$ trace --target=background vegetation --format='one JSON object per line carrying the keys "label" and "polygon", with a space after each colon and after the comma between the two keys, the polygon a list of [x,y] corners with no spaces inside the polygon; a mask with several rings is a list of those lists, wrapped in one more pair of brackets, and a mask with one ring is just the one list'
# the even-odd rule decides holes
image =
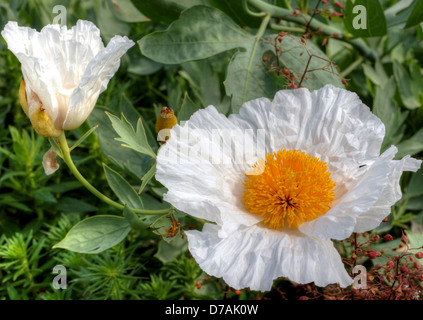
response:
{"label": "background vegetation", "polygon": [[[372,34],[355,34],[343,23],[346,1],[290,1],[268,0],[263,3],[290,11],[290,23],[274,15],[265,30],[260,30],[263,17],[246,12],[242,1],[196,0],[132,0],[99,0],[91,1],[69,0],[0,0],[0,29],[10,20],[39,30],[54,20],[54,5],[64,5],[67,10],[67,25],[72,27],[79,18],[92,21],[100,28],[105,44],[116,34],[126,35],[138,43],[122,59],[121,67],[99,99],[96,109],[82,127],[71,132],[67,139],[77,141],[90,127],[99,126],[73,153],[73,159],[84,176],[111,198],[117,199],[109,184],[103,164],[121,175],[133,186],[140,187],[142,178],[154,164],[151,159],[121,147],[106,111],[113,115],[123,114],[131,121],[141,116],[150,146],[155,152],[159,146],[155,138],[155,122],[162,105],[174,108],[179,121],[187,120],[194,111],[212,104],[225,114],[234,113],[243,101],[260,96],[273,97],[276,90],[302,85],[314,89],[329,81],[357,93],[387,127],[382,150],[393,144],[399,148],[397,158],[409,155],[421,159],[423,148],[423,46],[422,1],[379,1],[383,16]],[[413,286],[419,289],[417,258],[405,254],[404,247],[417,248],[423,246],[423,171],[405,173],[400,181],[404,198],[394,206],[388,220],[370,234],[359,235],[337,244],[347,264],[362,262],[372,272],[371,287],[387,293],[341,291],[335,287],[323,288],[296,285],[285,279],[276,280],[272,292],[262,293],[228,288],[223,281],[206,275],[189,255],[185,239],[178,236],[166,242],[155,227],[130,231],[126,239],[110,249],[98,254],[79,253],[52,247],[63,239],[71,228],[88,216],[118,213],[94,197],[77,182],[64,165],[53,175],[46,177],[41,163],[43,154],[50,148],[48,140],[37,135],[19,105],[18,90],[22,76],[19,63],[1,38],[0,45],[0,299],[253,299],[346,298],[367,299],[410,298],[421,299],[421,295],[405,294],[398,277],[401,265],[416,271]],[[206,13],[214,12],[221,23],[238,24],[240,40],[232,33],[236,45],[208,50],[199,49],[197,54],[184,59],[176,49],[164,50],[156,36],[145,37],[156,31],[165,31],[182,11],[201,4]],[[297,61],[283,55],[277,60],[279,50],[285,50],[278,38],[291,45],[306,33],[311,52],[325,59],[313,59],[320,71],[301,76],[309,56],[305,55]],[[260,91],[256,83],[239,83],[233,80],[251,53],[261,31],[253,67],[249,72],[263,75],[264,92]],[[153,177],[144,188],[142,199],[146,208],[158,209],[167,207],[162,201],[163,188]],[[57,290],[52,287],[53,269],[57,265],[67,266],[67,290]],[[174,213],[184,229],[199,228],[200,224],[179,212]],[[392,270],[385,267],[387,261],[394,261],[397,267],[391,280],[386,275]],[[206,39],[214,36],[214,29],[197,35]],[[200,23],[202,16],[194,15],[190,18]],[[392,241],[383,240],[387,233],[393,237]],[[400,240],[405,233],[409,241]],[[382,253],[375,258],[372,251]],[[322,11],[313,11],[317,4]],[[320,33],[323,28],[331,33]],[[400,294],[393,290],[402,289]],[[354,250],[359,256],[353,257]]]}

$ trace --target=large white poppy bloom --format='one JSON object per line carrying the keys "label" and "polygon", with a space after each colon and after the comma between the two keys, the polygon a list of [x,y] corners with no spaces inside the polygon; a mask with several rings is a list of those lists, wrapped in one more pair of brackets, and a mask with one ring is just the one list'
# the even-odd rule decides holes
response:
{"label": "large white poppy bloom", "polygon": [[205,272],[216,277],[222,277],[231,287],[265,291],[270,290],[274,279],[284,276],[297,283],[313,282],[320,287],[336,282],[342,287],[349,286],[352,282],[331,239],[345,239],[355,232],[363,232],[376,228],[390,212],[391,206],[402,197],[399,182],[402,171],[417,171],[422,162],[407,156],[400,160],[393,160],[398,148],[393,146],[380,155],[380,149],[385,132],[384,125],[354,93],[328,85],[313,92],[303,89],[279,91],[272,100],[262,98],[244,103],[239,113],[225,117],[212,106],[198,111],[182,126],[176,125],[171,131],[169,140],[158,150],[156,178],[169,190],[163,198],[181,211],[210,222],[205,224],[202,231],[186,231],[190,252]]}
{"label": "large white poppy bloom", "polygon": [[27,100],[26,113],[33,123],[37,121],[50,122],[55,126],[46,132],[43,127],[38,130],[40,134],[45,136],[57,135],[63,130],[70,130],[79,127],[91,113],[101,92],[105,90],[110,79],[119,68],[121,56],[135,43],[126,37],[116,36],[112,38],[105,49],[101,39],[99,30],[92,22],[79,20],[75,26],[68,30],[66,26],[52,25],[45,26],[40,32],[27,27],[21,27],[15,22],[11,21],[7,23],[1,34],[7,42],[9,48],[21,62]]}

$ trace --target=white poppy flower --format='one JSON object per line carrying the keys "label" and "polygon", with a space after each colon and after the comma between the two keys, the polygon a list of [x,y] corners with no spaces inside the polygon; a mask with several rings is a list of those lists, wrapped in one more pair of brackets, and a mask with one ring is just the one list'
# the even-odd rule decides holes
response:
{"label": "white poppy flower", "polygon": [[216,277],[221,277],[234,289],[270,290],[274,279],[284,277],[301,284],[312,282],[321,287],[336,282],[342,287],[349,286],[352,282],[331,239],[345,239],[355,232],[363,232],[376,228],[390,212],[391,206],[402,197],[399,182],[402,171],[417,171],[422,162],[407,156],[400,160],[393,160],[398,148],[392,146],[380,156],[380,150],[385,131],[383,123],[363,104],[355,93],[328,85],[313,92],[303,89],[279,91],[272,101],[262,98],[244,103],[239,113],[225,117],[212,106],[198,111],[182,126],[176,125],[171,131],[169,140],[158,151],[156,177],[168,190],[163,198],[177,208],[191,215],[212,222],[204,224],[203,231],[186,231],[190,252],[205,272]]}
{"label": "white poppy flower", "polygon": [[92,22],[79,20],[75,26],[68,30],[66,26],[52,25],[45,26],[40,32],[27,27],[21,27],[15,22],[11,21],[7,23],[1,34],[7,42],[9,48],[21,62],[26,96],[21,96],[21,101],[27,100],[27,105],[23,109],[34,125],[34,129],[42,136],[58,136],[62,130],[69,130],[77,128],[85,121],[92,111],[100,94],[105,90],[110,79],[119,68],[121,56],[135,43],[126,37],[116,36],[112,38],[105,49],[101,39],[99,30]]}

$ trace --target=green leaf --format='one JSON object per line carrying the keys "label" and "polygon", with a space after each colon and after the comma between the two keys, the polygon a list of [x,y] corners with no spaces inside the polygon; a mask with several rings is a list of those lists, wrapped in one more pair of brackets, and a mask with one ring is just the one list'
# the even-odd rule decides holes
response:
{"label": "green leaf", "polygon": [[345,28],[353,35],[357,37],[371,37],[382,36],[387,33],[387,24],[384,12],[379,0],[357,0],[353,1],[347,1],[345,11],[346,15],[344,21]]}
{"label": "green leaf", "polygon": [[[70,149],[71,151],[77,147],[90,136],[92,132],[98,128],[98,125],[95,126],[91,128],[77,140],[74,144]],[[55,139],[53,139],[49,138],[51,139],[50,141],[51,143],[55,143],[56,142]],[[53,145],[55,149],[56,151],[56,147]],[[61,151],[60,148],[59,150]]]}
{"label": "green leaf", "polygon": [[59,201],[57,209],[62,212],[66,213],[70,213],[74,212],[83,213],[92,212],[97,210],[97,207],[85,202],[74,198],[68,197],[64,197],[59,200]]}
{"label": "green leaf", "polygon": [[185,95],[177,118],[178,118],[179,123],[189,120],[189,119],[192,115],[193,114],[200,109],[190,98],[187,92],[185,92]]}
{"label": "green leaf", "polygon": [[365,75],[375,84],[381,86],[385,85],[385,84],[389,79],[388,75],[386,73],[380,60],[378,58],[375,63],[375,67],[373,68],[369,65],[368,64],[364,64],[362,65]]}
{"label": "green leaf", "polygon": [[423,17],[421,13],[423,9],[422,10],[423,0],[401,0],[396,3],[385,11],[385,14],[388,28],[407,28],[415,25],[422,21]]}
{"label": "green leaf", "polygon": [[234,0],[230,1],[226,0],[209,0],[209,3],[214,7],[224,12],[236,22],[239,26],[246,26],[256,28],[260,27],[261,20],[260,18],[254,17],[248,14],[243,8],[242,4],[243,0]]}
{"label": "green leaf", "polygon": [[408,197],[414,197],[418,196],[423,195],[423,169],[421,169],[414,173],[413,173],[409,183],[407,187],[406,194],[404,194]]}
{"label": "green leaf", "polygon": [[[225,83],[226,94],[232,98],[232,111],[237,112],[242,103],[260,97],[267,97],[272,98],[277,90],[282,89],[283,80],[275,78],[266,67],[262,60],[265,53],[274,51],[274,47],[268,41],[264,41],[248,33],[237,25],[227,16],[222,12],[214,8],[197,6],[183,12],[178,20],[171,24],[167,30],[150,34],[141,39],[139,43],[143,54],[156,61],[169,64],[178,64],[193,60],[204,59],[232,49],[239,49],[230,62]],[[285,37],[283,49],[285,52],[279,57],[283,65],[292,67],[292,72],[302,72],[307,64],[308,57],[303,46],[299,42],[298,38]],[[336,86],[343,87],[340,78],[331,72],[319,70],[307,75],[303,85],[311,90],[319,88],[326,84],[330,83]],[[310,69],[322,69],[329,63],[325,60],[314,58],[311,61]],[[310,42],[308,48],[310,52],[327,60],[323,52]]]}
{"label": "green leaf", "polygon": [[101,32],[102,37],[108,42],[113,36],[117,34],[124,35],[128,34],[130,30],[130,25],[118,19],[114,14],[114,6],[111,1],[95,0],[94,2],[93,0],[95,13],[97,24]]}
{"label": "green leaf", "polygon": [[166,263],[170,262],[177,258],[181,253],[186,251],[188,247],[188,244],[186,238],[182,239],[181,237],[176,237],[173,241],[169,242],[164,241],[163,239],[159,242],[158,249],[157,253],[153,256],[155,257],[161,261],[161,262]]}
{"label": "green leaf", "polygon": [[55,138],[48,138],[49,142],[53,149],[56,153],[57,154],[61,157],[63,158],[62,149],[61,151],[60,147]]}
{"label": "green leaf", "polygon": [[394,75],[401,95],[401,99],[405,106],[409,109],[414,109],[418,108],[422,106],[420,99],[421,93],[421,89],[423,86],[423,76],[421,73],[419,65],[414,61],[410,66],[410,73],[399,63],[397,61],[393,61],[394,71]]}
{"label": "green leaf", "polygon": [[34,211],[24,204],[22,202],[20,199],[16,199],[13,194],[1,194],[0,197],[0,205],[3,207],[8,206],[13,207],[20,210],[24,212],[30,212]]}
{"label": "green leaf", "polygon": [[154,164],[146,174],[141,178],[142,182],[140,188],[138,192],[138,194],[141,194],[144,189],[150,180],[155,176],[156,170],[156,164]]}
{"label": "green leaf", "polygon": [[172,227],[174,223],[175,222],[171,219],[176,219],[176,217],[167,215],[163,215],[157,219],[152,223],[150,227],[153,229],[153,233],[162,236],[162,239],[169,243],[170,242],[172,241],[176,238],[180,236],[180,231],[181,233],[180,227],[175,234],[171,235],[172,236],[167,235],[168,231],[168,229]]}
{"label": "green leaf", "polygon": [[[96,107],[88,118],[88,122],[90,126],[100,125],[94,133],[96,136],[100,145],[101,149],[106,156],[118,165],[128,170],[136,176],[140,178],[148,171],[154,161],[155,160],[128,148],[122,148],[121,143],[115,140],[116,134],[108,117],[104,111],[107,110],[113,110],[117,112],[124,112],[130,120],[136,120],[140,116],[128,99],[124,99],[124,94],[117,95],[118,101],[109,105],[111,109],[107,109],[101,106]],[[151,146],[155,141],[155,136],[154,138],[148,129],[146,132]],[[136,127],[136,122],[131,123]]]}
{"label": "green leaf", "polygon": [[401,143],[397,145],[398,149],[398,154],[397,152],[396,158],[399,159],[407,155],[411,156],[423,151],[423,128],[418,131],[410,138],[401,142]]}
{"label": "green leaf", "polygon": [[141,22],[148,21],[149,19],[139,12],[137,9],[130,0],[108,0],[109,4],[110,4],[111,10],[114,16],[118,19],[125,22]]}
{"label": "green leaf", "polygon": [[372,110],[375,115],[381,119],[385,126],[385,136],[383,141],[381,150],[382,152],[388,149],[392,145],[397,145],[400,141],[403,135],[405,128],[403,124],[409,112],[401,112],[401,109],[395,105],[394,100],[396,85],[392,76],[389,80],[385,81],[383,86],[376,87],[376,92]]}
{"label": "green leaf", "polygon": [[261,97],[273,98],[275,93],[281,88],[275,80],[271,73],[266,71],[262,58],[266,52],[273,50],[273,47],[268,43],[252,39],[248,42],[244,42],[243,46],[246,51],[240,51],[234,55],[228,67],[227,77],[225,83],[226,94],[232,98],[232,113],[238,113],[241,106],[244,102]]}
{"label": "green leaf", "polygon": [[179,75],[189,82],[192,93],[191,92],[189,98],[197,107],[195,108],[206,107],[210,105],[215,106],[220,113],[226,114],[230,107],[230,99],[224,94],[222,78],[224,78],[227,72],[226,69],[232,55],[228,51],[209,58],[201,60],[197,60],[184,63],[180,66],[184,69],[179,71]]}
{"label": "green leaf", "polygon": [[38,189],[33,192],[33,196],[37,199],[44,202],[57,203],[57,199],[55,198],[51,192],[51,189],[47,187],[43,187],[43,188]]}
{"label": "green leaf", "polygon": [[187,8],[197,5],[203,4],[207,4],[207,0],[156,0],[152,1],[140,0],[132,0],[135,7],[142,13],[154,21],[163,23],[168,24],[177,19],[182,11]]}
{"label": "green leaf", "polygon": [[408,28],[416,25],[423,21],[423,13],[422,15],[423,9],[423,0],[415,0],[417,1],[413,2],[413,9],[410,15],[407,20],[405,27],[406,28]]}
{"label": "green leaf", "polygon": [[242,29],[227,16],[220,11],[214,8],[203,6],[195,6],[184,11],[178,20],[172,23],[166,31],[154,32],[142,38],[139,42],[140,48],[143,54],[149,58],[155,61],[166,64],[178,64],[193,60],[204,59],[225,51],[237,48],[242,47],[244,42],[255,38],[252,35]]}
{"label": "green leaf", "polygon": [[154,73],[163,67],[163,65],[145,57],[142,56],[136,59],[131,59],[130,64],[127,70],[129,73],[133,73],[139,75],[149,75]]}
{"label": "green leaf", "polygon": [[144,221],[129,208],[126,206],[125,206],[123,211],[123,215],[128,221],[132,229],[133,228],[135,230],[140,230],[145,229],[147,228],[149,224]]}
{"label": "green leaf", "polygon": [[156,155],[153,150],[148,143],[147,137],[144,128],[141,117],[138,121],[137,124],[136,132],[130,122],[126,119],[123,113],[121,114],[121,118],[107,112],[106,112],[111,122],[113,127],[120,138],[114,138],[118,141],[123,142],[122,146],[129,148],[140,153],[148,155],[156,159]]}
{"label": "green leaf", "polygon": [[[291,73],[299,78],[304,72],[309,59],[309,52],[312,57],[307,69],[308,70],[301,85],[307,88],[311,91],[319,89],[327,84],[331,84],[337,87],[343,88],[344,86],[336,69],[331,63],[327,56],[316,46],[310,41],[305,44],[301,42],[300,38],[293,36],[284,36],[280,47],[281,49],[278,55],[279,62],[276,63],[275,48],[268,43],[259,43],[257,52],[254,56],[250,55],[249,59],[253,59],[248,68],[244,67],[247,62],[246,57],[239,61],[235,61],[239,54],[233,60],[238,64],[236,71],[229,72],[233,67],[231,62],[228,72],[228,78],[225,83],[233,95],[233,102],[237,104],[260,97],[265,97],[272,98],[277,90],[284,89],[286,84],[285,78],[270,72],[268,64],[279,65],[281,69],[288,69]],[[236,78],[241,77],[241,73],[248,74],[247,81],[242,84],[244,88],[240,88],[241,82]],[[270,59],[266,64],[262,62],[263,54]],[[267,40],[275,39],[278,35],[270,35]],[[242,98],[239,93],[243,89],[244,95]],[[239,100],[234,100],[237,95]]]}
{"label": "green leaf", "polygon": [[[418,252],[423,252],[423,235],[416,233],[414,233],[408,230],[406,230],[406,234],[408,238],[409,243],[408,243],[410,250],[413,254],[416,254]],[[415,258],[416,260],[422,264],[423,264],[423,259],[419,259]]]}
{"label": "green leaf", "polygon": [[135,209],[143,209],[144,207],[140,197],[139,197],[137,193],[134,189],[121,175],[104,164],[103,165],[107,180],[109,185],[113,191],[122,203],[130,208]]}
{"label": "green leaf", "polygon": [[406,208],[409,210],[421,210],[423,207],[423,196],[419,196],[421,197],[414,197],[408,200],[407,203]]}
{"label": "green leaf", "polygon": [[131,228],[126,218],[108,215],[97,215],[83,220],[74,226],[68,233],[63,240],[56,244],[53,248],[61,248],[80,253],[88,253],[92,254],[99,253],[112,247],[122,241],[127,235],[131,229]]}

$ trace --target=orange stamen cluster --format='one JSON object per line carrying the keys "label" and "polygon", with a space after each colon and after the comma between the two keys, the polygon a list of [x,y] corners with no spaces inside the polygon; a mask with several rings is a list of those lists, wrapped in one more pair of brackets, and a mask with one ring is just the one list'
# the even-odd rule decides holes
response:
{"label": "orange stamen cluster", "polygon": [[297,150],[289,150],[283,149],[271,154],[267,154],[266,158],[259,161],[246,175],[247,179],[244,183],[244,193],[243,198],[246,209],[250,212],[265,217],[263,224],[272,229],[279,229],[286,226],[295,230],[301,223],[313,220],[326,213],[335,197],[335,183],[331,178],[326,163]]}

